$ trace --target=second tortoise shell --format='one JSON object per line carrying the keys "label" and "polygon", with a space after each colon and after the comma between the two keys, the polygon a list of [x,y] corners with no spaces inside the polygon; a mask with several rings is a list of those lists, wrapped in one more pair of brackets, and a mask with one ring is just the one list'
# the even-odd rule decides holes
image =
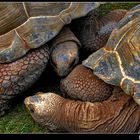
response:
{"label": "second tortoise shell", "polygon": [[140,104],[140,5],[130,10],[122,20],[118,23],[116,28],[112,31],[111,35],[105,47],[102,48],[88,57],[83,63],[83,65],[92,69],[94,74],[107,83],[112,85],[119,86],[123,89],[126,94],[131,95],[138,104]]}

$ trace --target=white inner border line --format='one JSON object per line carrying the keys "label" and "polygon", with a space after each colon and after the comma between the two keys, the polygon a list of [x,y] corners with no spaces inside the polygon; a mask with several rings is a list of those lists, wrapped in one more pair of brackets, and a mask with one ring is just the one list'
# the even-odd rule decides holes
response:
{"label": "white inner border line", "polygon": [[26,2],[22,2],[24,10],[28,18],[30,17],[27,10],[25,3]]}

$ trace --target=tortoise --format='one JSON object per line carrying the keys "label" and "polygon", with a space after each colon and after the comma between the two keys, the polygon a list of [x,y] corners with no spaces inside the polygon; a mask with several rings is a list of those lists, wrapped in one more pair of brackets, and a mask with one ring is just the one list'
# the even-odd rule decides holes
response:
{"label": "tortoise", "polygon": [[97,51],[89,56],[86,60],[83,61],[83,65],[93,70],[93,73],[105,82],[112,85],[119,86],[122,88],[125,93],[133,97],[133,98],[140,106],[140,70],[139,72],[140,66],[139,67],[140,61],[140,41],[139,37],[140,33],[140,29],[139,25],[140,21],[139,19],[140,15],[140,5],[138,5],[138,6],[130,10],[127,14],[117,25],[112,32],[105,47],[102,48]]}
{"label": "tortoise", "polygon": [[[55,93],[46,93],[38,92],[36,95],[27,97],[24,102],[29,112],[35,121],[41,125],[48,132],[52,132],[79,133],[133,133],[137,131],[138,131],[140,123],[140,106],[136,104],[132,98],[124,93],[120,88],[116,87],[112,92],[113,94],[107,99],[103,101],[99,102],[98,97],[98,93],[95,97],[96,92],[94,95],[95,99],[97,98],[98,102],[93,102],[93,103],[85,101],[78,100],[67,98],[65,98]],[[101,98],[105,97],[103,93]],[[74,97],[72,96],[68,96],[72,98]],[[79,94],[81,94],[80,91]]]}
{"label": "tortoise", "polygon": [[[34,3],[18,3],[0,3],[0,116],[4,115],[7,109],[9,109],[13,98],[27,89],[37,80],[45,69],[45,68],[48,63],[50,54],[51,52],[53,56],[53,52],[57,49],[58,54],[54,54],[58,57],[66,53],[64,59],[65,63],[70,63],[70,68],[77,63],[78,54],[72,54],[70,58],[69,53],[74,50],[78,53],[78,45],[80,45],[79,41],[65,25],[70,24],[71,20],[82,17],[102,4],[97,2],[83,3],[75,3],[71,2],[65,3],[38,3],[40,2]],[[61,71],[57,71],[60,76],[67,73],[68,70],[65,72],[65,70],[61,59],[61,65],[63,69],[61,70],[61,67],[57,67]],[[49,48],[48,42],[54,39],[53,43],[49,43],[53,46]],[[62,46],[67,48],[67,51],[63,51]],[[70,61],[74,59],[74,63]],[[68,69],[68,65],[64,67]],[[67,36],[63,39],[62,38],[63,36]],[[58,35],[55,39],[54,37]],[[69,36],[65,34],[69,34]]]}
{"label": "tortoise", "polygon": [[[132,96],[125,94],[126,88],[125,90],[119,85],[111,84],[104,80],[107,76],[100,77],[97,72],[101,71],[101,72],[109,70],[105,66],[106,63],[102,63],[102,67],[96,64],[106,61],[105,57],[109,57],[112,53],[113,47],[109,46],[111,43],[112,45],[115,40],[117,44],[120,37],[124,38],[126,34],[123,34],[124,29],[126,29],[126,33],[130,33],[130,31],[134,31],[133,29],[133,28],[138,30],[134,30],[139,31],[139,5],[130,10],[122,20],[118,23],[116,28],[113,31],[105,47],[97,51],[90,56],[87,60],[83,61],[82,65],[76,66],[72,72],[64,79],[61,81],[61,85],[62,92],[65,96],[67,93],[67,97],[63,97],[54,93],[38,93],[33,96],[27,97],[24,102],[28,110],[34,119],[43,126],[52,131],[64,131],[76,133],[130,133],[139,132],[140,118],[140,106],[133,100]],[[118,70],[117,63],[109,63],[116,65],[114,71]],[[128,35],[139,35],[132,32]],[[95,64],[97,67],[96,72],[94,68],[92,68]],[[106,79],[112,82],[119,82],[114,80]],[[138,46],[138,39],[135,38],[135,41]],[[111,49],[104,54],[106,49],[107,48]],[[99,58],[103,58],[105,59],[99,59],[99,61],[93,61]],[[126,37],[123,41],[126,43],[127,39]],[[113,61],[117,57],[112,57],[111,57]],[[116,38],[114,38],[114,33],[116,33]],[[136,26],[131,26],[134,24]],[[127,56],[128,54],[123,55]],[[121,44],[122,42],[118,42]],[[129,87],[129,83],[127,86]]]}

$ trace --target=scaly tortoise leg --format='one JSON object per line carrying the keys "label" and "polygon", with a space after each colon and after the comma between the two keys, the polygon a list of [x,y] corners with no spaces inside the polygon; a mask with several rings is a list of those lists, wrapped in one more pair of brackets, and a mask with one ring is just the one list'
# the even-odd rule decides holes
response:
{"label": "scaly tortoise leg", "polygon": [[73,70],[67,77],[61,80],[60,84],[60,88],[62,93],[64,97],[69,97],[71,98],[80,100],[85,101],[93,102],[97,101],[101,101],[105,100],[111,96],[113,88],[114,87],[110,85],[105,83],[104,81],[100,80],[97,76],[93,75],[93,71],[87,68],[82,65],[77,65]]}
{"label": "scaly tortoise leg", "polygon": [[47,46],[34,50],[31,51],[22,58],[14,62],[5,64],[0,64],[0,116],[4,115],[6,111],[10,109],[11,104],[12,100],[16,95],[21,93],[30,87],[38,78],[44,70],[48,62],[49,56],[48,46]]}

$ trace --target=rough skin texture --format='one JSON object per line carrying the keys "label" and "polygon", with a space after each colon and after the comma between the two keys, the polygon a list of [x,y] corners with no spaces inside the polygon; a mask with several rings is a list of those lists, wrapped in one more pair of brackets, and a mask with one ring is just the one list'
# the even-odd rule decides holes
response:
{"label": "rough skin texture", "polygon": [[68,95],[68,96],[73,98],[75,99],[79,99],[83,101],[91,101],[89,102],[101,101],[106,100],[112,94],[113,86],[107,84],[94,75],[93,74],[92,70],[87,68],[82,65],[77,65],[73,70],[65,79],[61,80],[60,88],[62,92],[65,97]]}
{"label": "rough skin texture", "polygon": [[9,109],[11,105],[10,105],[12,100],[16,95],[21,93],[30,87],[38,78],[44,70],[48,62],[49,56],[48,50],[48,46],[47,46],[31,51],[25,56],[22,58],[14,62],[5,64],[0,64],[0,116],[4,115],[6,110],[8,110]]}
{"label": "rough skin texture", "polygon": [[103,17],[100,17],[96,16],[94,10],[85,17],[78,19],[73,22],[72,21],[71,28],[72,30],[80,41],[84,48],[91,53],[92,53],[103,47],[106,43],[112,31],[116,25],[125,15],[127,11],[128,10],[117,9],[119,10],[116,10],[112,11]]}
{"label": "rough skin texture", "polygon": [[67,131],[71,133],[131,133],[135,132],[138,127],[140,123],[140,108],[132,99],[132,98],[124,94],[122,90],[116,90],[110,98],[105,101],[101,102],[96,102],[94,103],[78,101],[66,99],[58,95],[53,93],[41,94],[26,98],[25,103],[26,106],[34,119],[43,126],[50,130],[55,132],[58,131]]}

